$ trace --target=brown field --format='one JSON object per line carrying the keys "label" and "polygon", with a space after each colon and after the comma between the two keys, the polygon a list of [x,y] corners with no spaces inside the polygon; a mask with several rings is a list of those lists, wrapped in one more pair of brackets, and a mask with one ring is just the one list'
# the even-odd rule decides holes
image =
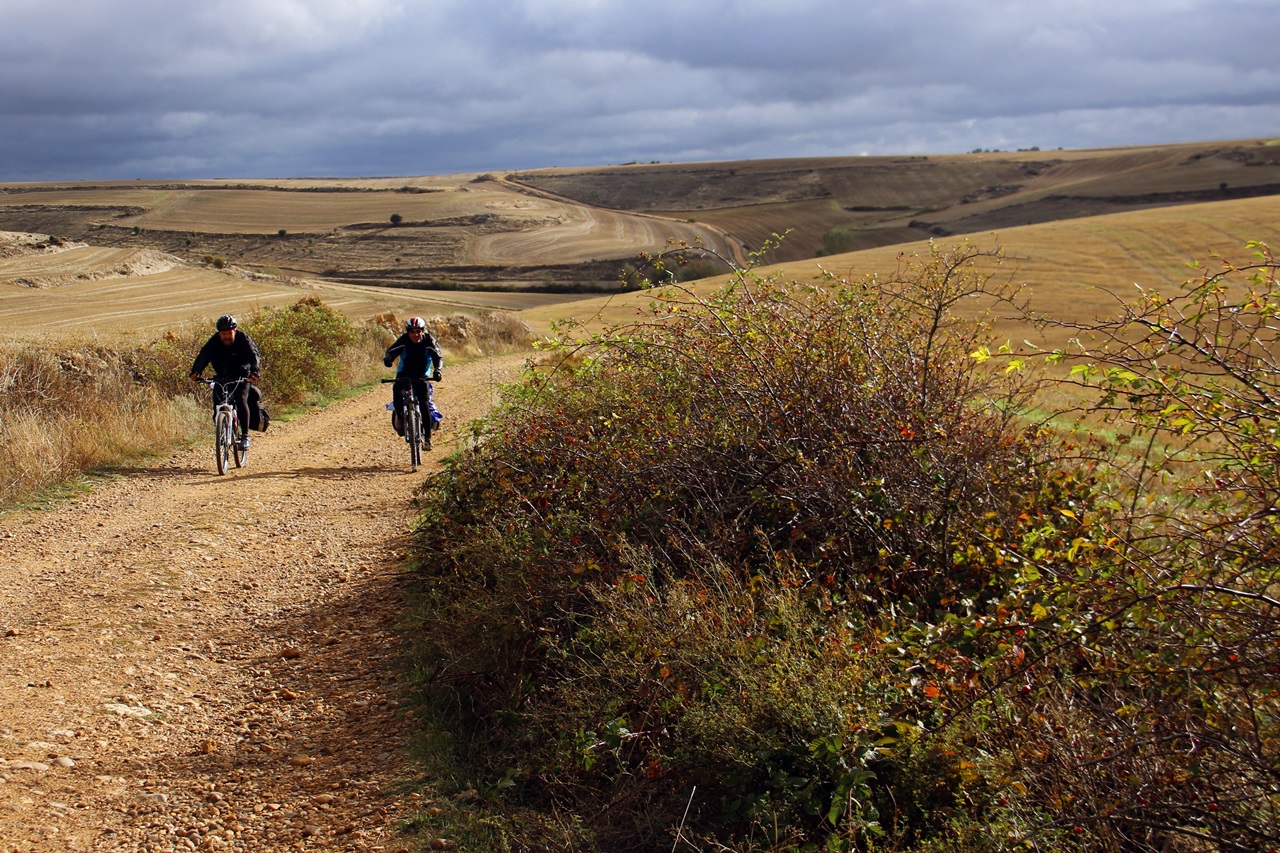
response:
{"label": "brown field", "polygon": [[0,323],[11,338],[59,338],[103,335],[111,339],[126,331],[150,335],[190,320],[206,321],[224,312],[245,314],[262,307],[289,304],[309,295],[317,295],[330,305],[358,321],[383,313],[437,315],[458,312],[514,311],[553,303],[562,306],[573,296],[518,292],[443,292],[345,284],[340,282],[251,278],[241,273],[193,266],[155,251],[74,247],[61,251],[4,255],[3,247],[15,245],[12,236],[0,231]]}
{"label": "brown field", "polygon": [[[1033,308],[1060,319],[1085,321],[1111,313],[1119,299],[1134,294],[1133,284],[1167,290],[1195,275],[1188,262],[1208,260],[1212,252],[1241,264],[1251,260],[1245,244],[1254,240],[1280,247],[1280,195],[1262,198],[1207,203],[1107,215],[1027,226],[968,236],[975,246],[985,249],[1002,248],[1007,257],[998,275],[1028,285]],[[902,256],[927,251],[928,241],[923,241],[762,267],[757,271],[805,282],[827,272],[846,278],[892,273]],[[545,333],[551,321],[569,316],[590,321],[592,328],[634,320],[651,299],[643,292],[584,300],[569,306],[552,305],[521,312],[532,328]],[[997,335],[1017,339],[1034,336],[1022,323],[997,323]],[[723,279],[710,279],[695,286],[704,292]],[[936,239],[943,246],[961,242],[962,237]],[[1060,342],[1033,340],[1037,345],[1056,345]]]}
{"label": "brown field", "polygon": [[[14,185],[0,188],[0,229],[43,232],[99,244],[155,247],[195,261],[206,255],[222,256],[240,265],[257,265],[337,279],[419,285],[438,275],[491,281],[521,280],[523,271],[586,266],[581,277],[598,279],[595,261],[625,259],[643,251],[660,251],[672,240],[699,240],[733,256],[737,247],[724,242],[715,228],[675,220],[596,208],[532,192],[501,180],[476,181],[469,176],[454,176],[452,180],[436,179],[432,185],[395,189],[369,188],[364,181],[333,181],[326,187],[202,184],[150,186],[92,185],[83,187]],[[607,280],[614,280],[619,264],[609,266]]]}
{"label": "brown field", "polygon": [[[701,242],[740,264],[773,233],[792,232],[766,260],[785,265],[789,275],[806,278],[822,266],[844,276],[892,269],[900,252],[917,250],[926,239],[1005,247],[1009,274],[1032,285],[1039,307],[1082,315],[1105,311],[1112,298],[1098,288],[1169,284],[1188,277],[1183,263],[1215,251],[1238,255],[1247,239],[1275,243],[1280,181],[1280,145],[1274,139],[1093,150],[996,152],[936,156],[852,157],[532,170],[513,174],[245,181],[0,184],[0,230],[56,235],[62,245],[0,259],[0,317],[13,333],[112,328],[154,329],[195,316],[283,303],[314,292],[355,318],[382,313],[518,310],[542,326],[558,315],[631,316],[644,297],[585,297],[552,291],[569,287],[616,291],[619,273],[638,253],[658,251],[674,241]],[[839,232],[849,252],[824,256],[824,236]]]}

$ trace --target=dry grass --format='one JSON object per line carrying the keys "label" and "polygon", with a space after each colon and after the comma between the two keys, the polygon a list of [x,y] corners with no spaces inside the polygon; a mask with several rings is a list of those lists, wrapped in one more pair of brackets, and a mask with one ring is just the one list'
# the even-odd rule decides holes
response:
{"label": "dry grass", "polygon": [[160,447],[170,446],[189,437],[204,420],[204,413],[191,398],[170,398],[153,388],[136,383],[129,367],[114,351],[99,347],[55,350],[10,343],[0,347],[0,506],[9,506],[91,469],[118,464]]}

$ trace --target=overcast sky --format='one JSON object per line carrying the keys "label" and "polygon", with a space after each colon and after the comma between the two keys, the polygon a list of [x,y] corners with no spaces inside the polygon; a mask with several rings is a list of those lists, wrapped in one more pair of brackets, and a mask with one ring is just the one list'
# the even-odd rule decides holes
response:
{"label": "overcast sky", "polygon": [[979,149],[1071,148],[1280,136],[1280,69],[1275,40],[1280,23],[1280,0],[529,0],[26,0],[0,0],[0,180],[407,176],[554,166],[824,155],[955,153]]}

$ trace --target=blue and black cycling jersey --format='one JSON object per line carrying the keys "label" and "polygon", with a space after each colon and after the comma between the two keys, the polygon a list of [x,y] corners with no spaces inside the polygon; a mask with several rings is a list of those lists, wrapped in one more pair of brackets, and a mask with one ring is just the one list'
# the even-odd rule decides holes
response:
{"label": "blue and black cycling jersey", "polygon": [[389,367],[398,357],[400,361],[396,375],[401,378],[427,378],[434,370],[438,370],[442,362],[440,351],[434,338],[428,333],[423,334],[421,340],[414,342],[407,333],[401,335],[384,353],[384,364]]}

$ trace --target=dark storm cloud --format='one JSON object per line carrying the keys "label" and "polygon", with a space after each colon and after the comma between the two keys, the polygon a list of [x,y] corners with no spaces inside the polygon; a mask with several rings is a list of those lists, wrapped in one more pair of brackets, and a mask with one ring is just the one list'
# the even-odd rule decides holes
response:
{"label": "dark storm cloud", "polygon": [[1263,39],[1280,10],[1280,0],[1146,2],[1142,0],[947,0],[791,0],[786,4],[753,0],[524,0],[217,0],[177,5],[168,0],[71,0],[54,7],[28,0],[0,0],[0,180],[161,177],[277,177],[307,175],[397,175],[643,161],[872,153],[940,153],[986,148],[1085,147],[1262,136],[1280,134],[1280,74]]}

